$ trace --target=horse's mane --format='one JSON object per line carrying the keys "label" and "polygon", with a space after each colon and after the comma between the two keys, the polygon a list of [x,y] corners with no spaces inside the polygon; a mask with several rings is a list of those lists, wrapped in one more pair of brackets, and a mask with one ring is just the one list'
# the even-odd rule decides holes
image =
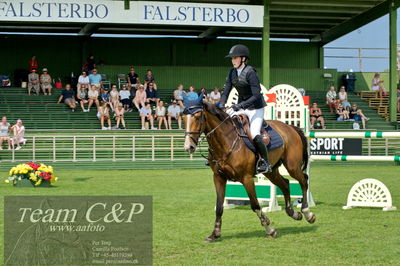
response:
{"label": "horse's mane", "polygon": [[215,104],[210,104],[212,103],[203,102],[205,110],[215,116],[220,120],[222,121],[223,120],[229,115],[223,111],[219,108],[217,108]]}

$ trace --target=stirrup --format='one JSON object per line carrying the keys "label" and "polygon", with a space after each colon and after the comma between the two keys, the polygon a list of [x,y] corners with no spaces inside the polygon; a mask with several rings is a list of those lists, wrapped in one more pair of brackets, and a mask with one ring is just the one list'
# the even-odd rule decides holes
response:
{"label": "stirrup", "polygon": [[272,171],[271,165],[266,161],[262,158],[260,158],[257,163],[256,166],[256,168],[257,174],[264,173],[271,173]]}
{"label": "stirrup", "polygon": [[204,162],[205,166],[210,166],[210,165],[208,160],[205,160]]}

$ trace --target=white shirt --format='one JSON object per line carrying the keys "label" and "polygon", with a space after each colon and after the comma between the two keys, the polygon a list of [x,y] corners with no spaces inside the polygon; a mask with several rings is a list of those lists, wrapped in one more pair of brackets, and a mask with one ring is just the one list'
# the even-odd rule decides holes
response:
{"label": "white shirt", "polygon": [[130,91],[128,90],[123,90],[119,91],[119,94],[121,98],[121,100],[124,99],[129,99],[130,95]]}
{"label": "white shirt", "polygon": [[172,116],[175,116],[179,114],[180,112],[180,108],[177,104],[175,107],[172,105],[171,104],[168,108],[168,113],[171,113]]}
{"label": "white shirt", "polygon": [[84,77],[82,76],[84,75],[80,75],[78,81],[78,83],[87,84],[89,84],[90,83],[89,78],[88,76]]}
{"label": "white shirt", "polygon": [[246,65],[242,63],[242,66],[241,67],[237,69],[237,74],[239,77],[241,73],[245,66]]}
{"label": "white shirt", "polygon": [[214,93],[214,92],[213,90],[210,94],[210,98],[214,100],[216,100],[220,99],[221,95],[220,96],[220,92]]}
{"label": "white shirt", "polygon": [[152,111],[151,108],[147,109],[146,107],[142,107],[140,110],[140,114],[144,115],[148,116],[146,115],[151,115]]}
{"label": "white shirt", "polygon": [[159,116],[165,116],[165,112],[166,110],[164,106],[161,107],[161,109],[158,105],[156,108],[156,115]]}

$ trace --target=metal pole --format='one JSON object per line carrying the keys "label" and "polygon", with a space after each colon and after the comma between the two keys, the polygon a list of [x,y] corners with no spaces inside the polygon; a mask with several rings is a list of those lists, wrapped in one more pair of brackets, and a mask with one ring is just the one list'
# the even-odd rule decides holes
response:
{"label": "metal pole", "polygon": [[116,142],[116,138],[114,135],[113,138],[112,147],[113,161],[116,161],[116,153],[115,148],[116,150],[116,145],[115,140]]}
{"label": "metal pole", "polygon": [[36,156],[35,154],[36,138],[37,137],[33,136],[32,141],[32,161],[35,162],[35,158]]}
{"label": "metal pole", "polygon": [[54,135],[53,137],[53,162],[57,161],[56,160],[56,139]]}
{"label": "metal pole", "polygon": [[97,137],[93,136],[93,160],[95,163],[96,159],[96,138]]}
{"label": "metal pole", "polygon": [[272,0],[264,0],[264,13],[263,22],[262,43],[262,82],[264,86],[268,89],[269,89],[270,83],[270,40],[269,42],[270,34],[270,16],[269,12],[270,10],[270,1]]}
{"label": "metal pole", "polygon": [[390,105],[390,122],[397,122],[397,85],[398,79],[397,74],[397,8],[395,5],[396,0],[391,0],[389,10],[389,34],[390,42],[389,40],[390,55],[389,63],[390,68],[389,77],[390,83],[389,81],[390,102],[389,107]]}
{"label": "metal pole", "polygon": [[358,48],[358,52],[359,66],[359,72],[362,72],[362,48]]}
{"label": "metal pole", "polygon": [[171,149],[171,161],[175,160],[174,159],[174,136],[171,136],[171,141],[170,145]]}
{"label": "metal pole", "polygon": [[135,161],[135,136],[132,136],[132,161]]}
{"label": "metal pole", "polygon": [[73,161],[76,162],[76,136],[73,136]]}

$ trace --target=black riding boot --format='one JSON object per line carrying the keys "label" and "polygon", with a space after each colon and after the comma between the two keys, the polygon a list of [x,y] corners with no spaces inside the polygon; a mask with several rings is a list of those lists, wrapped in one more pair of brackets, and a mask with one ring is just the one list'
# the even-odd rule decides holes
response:
{"label": "black riding boot", "polygon": [[256,165],[256,170],[257,174],[262,173],[268,173],[272,172],[272,169],[270,164],[268,160],[268,151],[265,144],[264,143],[263,138],[261,135],[257,135],[253,140],[256,148],[258,152],[260,155],[260,157]]}

